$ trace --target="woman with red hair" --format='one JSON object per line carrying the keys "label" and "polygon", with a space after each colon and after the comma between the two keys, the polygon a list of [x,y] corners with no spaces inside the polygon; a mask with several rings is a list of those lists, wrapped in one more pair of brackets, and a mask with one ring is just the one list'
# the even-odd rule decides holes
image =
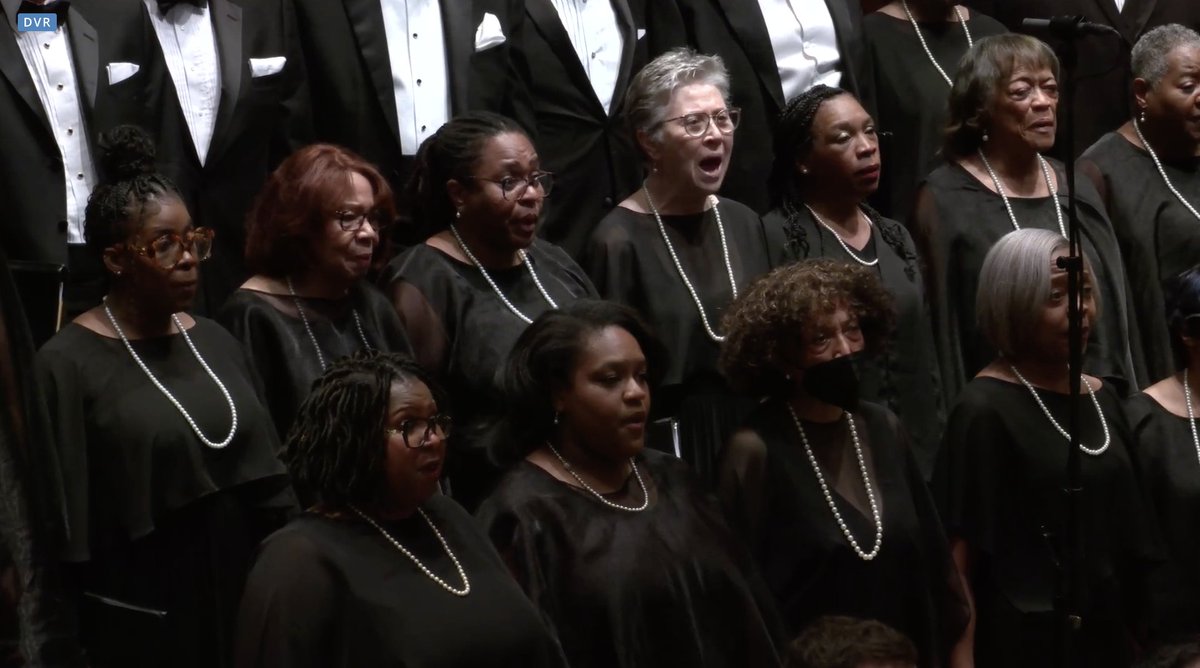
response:
{"label": "woman with red hair", "polygon": [[218,320],[243,342],[260,377],[272,389],[265,397],[280,438],[285,438],[299,408],[313,382],[335,360],[362,350],[410,352],[408,340],[392,304],[363,278],[379,258],[384,229],[397,217],[391,189],[379,171],[360,157],[341,147],[316,143],[292,153],[271,175],[247,218],[246,264],[254,274],[232,295],[219,313]]}

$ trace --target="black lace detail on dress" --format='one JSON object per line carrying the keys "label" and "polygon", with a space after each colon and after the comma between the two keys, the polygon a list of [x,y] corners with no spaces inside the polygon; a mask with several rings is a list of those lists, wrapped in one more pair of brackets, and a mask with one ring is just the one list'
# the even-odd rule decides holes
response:
{"label": "black lace detail on dress", "polygon": [[785,250],[794,260],[809,257],[810,248],[806,231],[800,223],[800,215],[807,215],[807,210],[803,210],[793,198],[785,198],[781,208],[785,218],[783,229],[785,240]]}
{"label": "black lace detail on dress", "polygon": [[905,237],[903,228],[898,222],[884,218],[875,210],[864,203],[862,207],[879,232],[881,238],[896,254],[903,261],[905,274],[910,281],[917,281],[917,265],[918,259],[914,248],[905,243]]}

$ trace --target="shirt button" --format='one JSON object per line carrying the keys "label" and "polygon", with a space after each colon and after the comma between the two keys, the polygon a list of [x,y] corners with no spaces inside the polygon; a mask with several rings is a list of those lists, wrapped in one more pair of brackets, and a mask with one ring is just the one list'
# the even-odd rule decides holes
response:
{"label": "shirt button", "polygon": [[44,43],[44,48],[46,49],[50,49],[50,44],[48,43]]}
{"label": "shirt button", "polygon": [[415,39],[418,38],[418,33],[413,33],[412,37]]}
{"label": "shirt button", "polygon": [[61,84],[57,84],[56,88],[60,91],[64,89],[64,85],[60,83]]}
{"label": "shirt button", "polygon": [[82,180],[84,178],[84,174],[82,173],[77,173],[77,178],[78,180]]}
{"label": "shirt button", "polygon": [[422,83],[422,79],[417,79],[416,82],[416,83],[419,87]]}
{"label": "shirt button", "polygon": [[421,131],[423,132],[426,131],[427,127],[426,125],[422,125],[421,127]]}
{"label": "shirt button", "polygon": [[67,134],[69,135],[73,135],[73,128],[67,128]]}

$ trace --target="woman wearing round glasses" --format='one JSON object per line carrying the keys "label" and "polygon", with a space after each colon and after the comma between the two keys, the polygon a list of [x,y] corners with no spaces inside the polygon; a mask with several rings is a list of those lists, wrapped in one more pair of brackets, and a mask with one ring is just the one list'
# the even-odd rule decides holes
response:
{"label": "woman wearing round glasses", "polygon": [[723,310],[753,278],[769,270],[767,241],[761,221],[752,210],[732,200],[717,197],[729,164],[740,110],[728,107],[729,78],[721,59],[678,48],[655,59],[633,78],[624,108],[650,173],[642,187],[601,220],[589,241],[583,263],[603,297],[634,307],[650,323],[672,353],[656,406],[655,418],[672,418],[678,426],[683,455],[706,479],[716,452],[742,415],[741,403],[728,401],[729,392],[715,365],[722,334],[718,327]]}
{"label": "woman wearing round glasses", "polygon": [[435,666],[449,668],[485,666],[565,667],[559,648],[479,527],[460,506],[437,490],[452,422],[444,412],[444,398],[426,370],[401,354],[364,353],[336,362],[316,383],[299,412],[286,446],[286,460],[297,484],[314,492],[318,503],[265,541],[248,579],[239,614],[235,665],[239,668],[357,668],[371,666]]}
{"label": "woman wearing round glasses", "polygon": [[391,303],[364,278],[379,254],[384,229],[396,217],[390,187],[376,169],[354,154],[337,146],[317,144],[296,151],[273,172],[247,218],[247,264],[256,273],[229,298],[218,319],[243,342],[260,377],[272,389],[266,399],[280,437],[285,438],[298,408],[312,384],[332,361],[360,350],[410,352],[407,337]]}
{"label": "woman wearing round glasses", "polygon": [[382,278],[408,334],[417,360],[445,385],[459,422],[447,467],[452,496],[472,509],[498,476],[479,445],[480,427],[498,400],[494,377],[518,336],[535,316],[596,292],[585,274],[563,250],[536,237],[543,200],[552,190],[553,176],[541,170],[537,153],[525,133],[513,120],[487,112],[476,112],[453,118],[421,145],[407,193],[414,221],[430,235],[389,262]]}
{"label": "woman wearing round glasses", "polygon": [[54,442],[66,492],[67,534],[63,555],[80,613],[80,631],[92,666],[162,665],[207,667],[227,664],[236,605],[255,544],[284,521],[295,504],[283,465],[276,457],[278,439],[241,345],[215,322],[186,314],[196,293],[199,263],[210,253],[212,233],[195,227],[173,184],[154,171],[153,144],[141,130],[120,127],[102,140],[102,172],[111,179],[96,186],[87,206],[85,234],[89,248],[102,257],[110,282],[103,304],[77,317],[43,347],[36,359],[53,421]]}

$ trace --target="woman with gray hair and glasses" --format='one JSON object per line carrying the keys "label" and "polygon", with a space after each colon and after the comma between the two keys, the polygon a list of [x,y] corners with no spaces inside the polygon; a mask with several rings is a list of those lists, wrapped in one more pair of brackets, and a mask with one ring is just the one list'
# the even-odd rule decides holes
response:
{"label": "woman with gray hair and glasses", "polygon": [[[935,486],[945,492],[942,516],[956,562],[973,596],[973,652],[976,666],[1056,666],[1059,618],[1055,610],[1056,593],[1064,583],[1058,566],[1067,558],[1064,486],[1069,443],[1067,277],[1056,261],[1067,254],[1067,241],[1054,231],[1027,229],[1006,234],[989,250],[980,270],[977,310],[980,330],[998,354],[963,390],[950,416]],[[1082,478],[1078,532],[1086,555],[1081,573],[1083,626],[1075,636],[1077,664],[1097,668],[1130,666],[1136,626],[1144,623],[1145,579],[1157,549],[1129,453],[1130,435],[1115,385],[1096,376],[1082,376],[1078,430]],[[1102,314],[1100,301],[1093,288],[1099,277],[1086,262],[1080,303],[1084,341]]]}
{"label": "woman with gray hair and glasses", "polygon": [[1169,334],[1162,316],[1164,305],[1162,282],[1192,266],[1200,256],[1200,38],[1200,33],[1173,23],[1153,29],[1139,40],[1132,51],[1134,117],[1089,148],[1080,159],[1080,173],[1089,177],[1099,191],[1128,266],[1138,268],[1129,277],[1133,294],[1139,295],[1135,305],[1148,371],[1147,382],[1162,378],[1173,371]]}
{"label": "woman with gray hair and glasses", "polygon": [[670,418],[683,455],[704,479],[709,475],[715,454],[744,414],[744,403],[729,400],[731,393],[716,367],[719,346],[724,337],[718,327],[724,310],[752,279],[770,270],[766,233],[758,215],[743,204],[717,196],[730,162],[740,110],[729,106],[729,79],[721,58],[698,54],[688,49],[675,49],[654,59],[635,76],[626,95],[625,113],[649,173],[641,188],[606,215],[590,237],[582,264],[603,297],[634,307],[649,322],[672,354],[656,404],[655,419]]}

